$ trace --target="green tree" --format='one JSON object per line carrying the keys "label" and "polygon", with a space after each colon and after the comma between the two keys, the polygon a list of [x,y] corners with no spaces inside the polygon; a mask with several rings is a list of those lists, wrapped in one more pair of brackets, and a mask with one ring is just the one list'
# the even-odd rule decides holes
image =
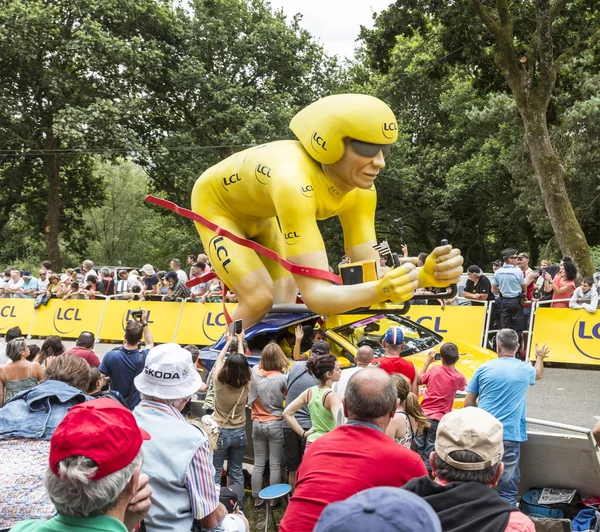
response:
{"label": "green tree", "polygon": [[[576,1],[556,0],[551,4],[549,0],[517,1],[510,4],[505,0],[484,3],[480,0],[463,0],[457,3],[442,3],[425,0],[416,0],[412,2],[397,2],[377,18],[376,28],[372,31],[363,31],[371,65],[383,73],[388,72],[393,62],[393,51],[398,35],[410,36],[419,35],[428,40],[438,36],[444,50],[443,63],[460,63],[472,73],[475,85],[481,92],[502,89],[502,81],[507,84],[522,122],[527,152],[546,212],[561,251],[573,256],[584,273],[591,273],[592,267],[589,246],[573,209],[567,190],[564,165],[551,136],[549,125],[549,113],[561,111],[550,106],[559,77],[577,56],[600,40],[600,7],[596,2],[585,0]],[[475,16],[482,22],[487,31],[483,31],[472,24]]]}
{"label": "green tree", "polygon": [[[173,11],[170,2],[159,0],[59,0],[52,2],[37,0],[1,0],[0,8],[0,149],[12,158],[2,169],[2,181],[10,180],[12,175],[17,175],[19,185],[0,204],[3,214],[17,204],[38,205],[29,199],[43,197],[44,221],[39,228],[45,236],[48,256],[58,270],[61,266],[60,234],[66,219],[79,219],[82,211],[102,197],[93,178],[93,160],[78,152],[110,153],[110,149],[132,144],[136,139],[131,127],[148,108],[145,101],[146,81],[159,75],[177,51],[182,12]],[[8,217],[0,215],[0,230]],[[35,166],[34,171],[27,173],[28,166]]]}

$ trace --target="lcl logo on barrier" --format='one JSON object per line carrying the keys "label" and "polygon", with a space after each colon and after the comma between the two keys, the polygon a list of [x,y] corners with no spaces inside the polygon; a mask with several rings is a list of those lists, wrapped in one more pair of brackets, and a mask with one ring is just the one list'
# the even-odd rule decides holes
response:
{"label": "lcl logo on barrier", "polygon": [[[0,318],[17,318],[15,306],[11,305],[6,305],[0,308]],[[4,330],[9,328],[10,322],[9,322],[4,326],[0,325],[0,332],[4,332]]]}
{"label": "lcl logo on barrier", "polygon": [[17,316],[15,307],[11,305],[7,305],[0,308],[0,317],[7,318],[16,318]]}
{"label": "lcl logo on barrier", "polygon": [[74,330],[76,325],[74,322],[83,321],[79,314],[80,308],[59,308],[53,318],[53,325],[56,331],[61,334],[67,334]]}
{"label": "lcl logo on barrier", "polygon": [[578,319],[573,328],[572,335],[573,346],[583,355],[589,358],[600,360],[600,322],[590,323]]}
{"label": "lcl logo on barrier", "polygon": [[218,313],[214,313],[210,310],[206,315],[204,320],[202,324],[202,330],[204,334],[207,338],[213,342],[216,342],[221,336],[224,330],[223,328],[226,326],[226,322],[225,317],[223,312]]}
{"label": "lcl logo on barrier", "polygon": [[[418,324],[427,327],[432,328],[424,323],[426,320],[434,322],[433,327],[433,331],[437,333],[443,334],[449,332],[446,329],[442,329],[441,324],[441,317],[437,317],[433,318],[432,316],[423,316],[413,321],[415,321]],[[410,316],[406,316],[407,319],[411,319]]]}

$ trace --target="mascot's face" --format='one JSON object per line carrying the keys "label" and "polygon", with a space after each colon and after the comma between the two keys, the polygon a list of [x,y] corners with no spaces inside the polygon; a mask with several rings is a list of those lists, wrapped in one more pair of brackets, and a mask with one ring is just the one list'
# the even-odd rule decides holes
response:
{"label": "mascot's face", "polygon": [[372,157],[366,157],[360,154],[355,150],[350,142],[350,139],[345,139],[345,148],[343,157],[336,163],[331,166],[339,178],[350,188],[370,189],[373,185],[379,171],[385,167],[384,154],[380,151]]}

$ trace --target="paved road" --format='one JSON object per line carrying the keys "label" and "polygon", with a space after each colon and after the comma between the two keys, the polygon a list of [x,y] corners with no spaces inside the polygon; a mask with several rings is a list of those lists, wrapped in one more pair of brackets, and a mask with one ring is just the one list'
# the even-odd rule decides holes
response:
{"label": "paved road", "polygon": [[591,428],[600,417],[600,396],[599,389],[600,371],[583,369],[559,368],[546,368],[542,380],[538,381],[534,387],[530,388],[528,396],[527,411],[527,417]]}

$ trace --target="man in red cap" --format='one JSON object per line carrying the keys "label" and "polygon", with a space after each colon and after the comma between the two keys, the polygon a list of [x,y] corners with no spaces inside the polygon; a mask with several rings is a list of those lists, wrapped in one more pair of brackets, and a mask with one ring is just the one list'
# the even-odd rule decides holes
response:
{"label": "man in red cap", "polygon": [[23,521],[10,529],[15,531],[72,532],[99,530],[110,532],[128,532],[138,525],[150,509],[150,497],[149,476],[140,473],[143,457],[142,442],[150,438],[148,433],[139,428],[131,412],[112,399],[105,398],[84,403],[74,406],[55,430],[50,443],[49,467],[46,473],[45,484],[48,494],[58,513],[54,518],[47,521],[37,520]]}

